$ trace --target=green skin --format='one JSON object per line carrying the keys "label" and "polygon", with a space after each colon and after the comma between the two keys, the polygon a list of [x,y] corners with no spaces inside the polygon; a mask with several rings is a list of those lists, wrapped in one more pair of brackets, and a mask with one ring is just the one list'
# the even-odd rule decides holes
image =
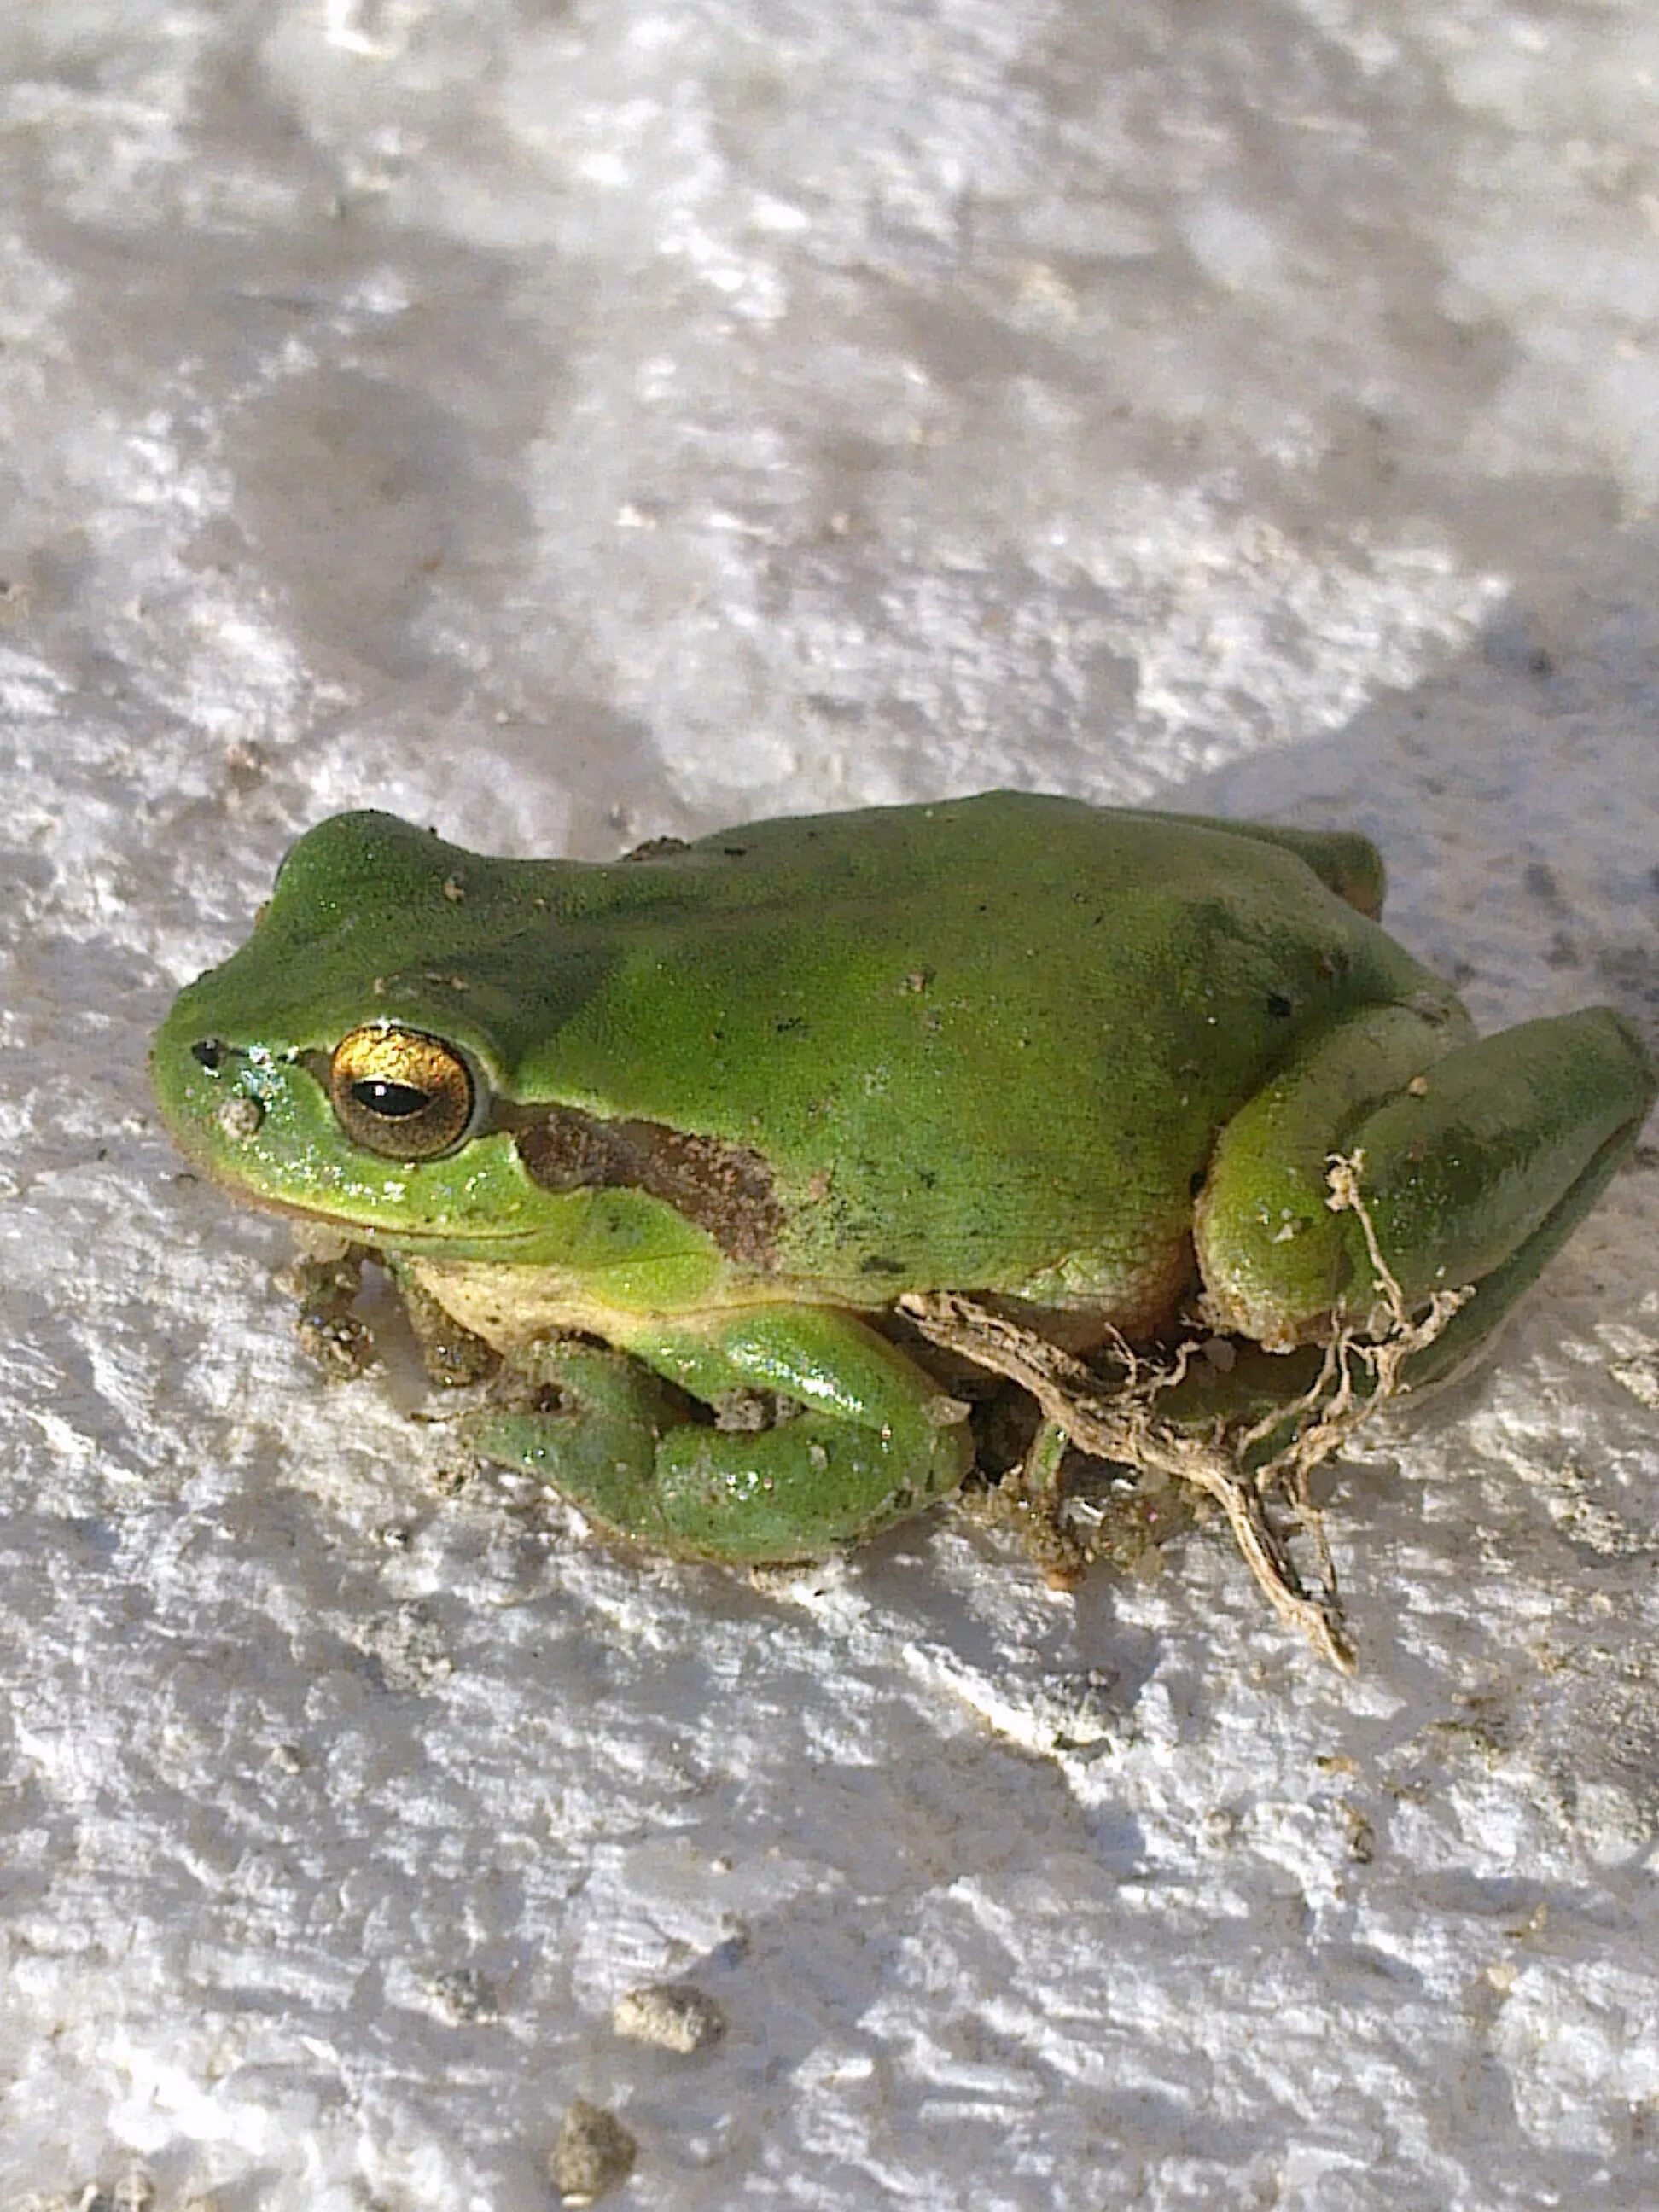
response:
{"label": "green skin", "polygon": [[[882,1330],[903,1292],[966,1291],[1075,1347],[1118,1329],[1154,1343],[1193,1315],[1261,1350],[1159,1406],[1177,1420],[1290,1401],[1307,1381],[1306,1357],[1275,1357],[1373,1319],[1378,1291],[1358,1218],[1326,1206],[1328,1157],[1363,1152],[1368,1212],[1408,1304],[1471,1282],[1478,1293],[1411,1374],[1431,1380],[1486,1335],[1591,1204],[1635,1139],[1655,1095],[1655,1073],[1630,1025],[1604,1007],[1533,1022],[1480,1042],[1450,992],[1376,927],[1382,868],[1365,841],[997,793],[961,801],[757,823],[612,864],[487,859],[378,812],[326,820],[294,847],[246,945],[180,994],[155,1043],[153,1079],[167,1123],[188,1156],[246,1198],[299,1213],[378,1252],[544,1393],[537,1409],[484,1416],[477,1439],[486,1457],[539,1471],[599,1525],[675,1554],[750,1564],[819,1556],[921,1510],[958,1485],[974,1456],[966,1410]],[[328,1059],[343,1036],[380,1024],[443,1040],[471,1071],[477,1098],[468,1128],[441,1156],[412,1164],[363,1149],[331,1105]],[[605,1142],[618,1122],[702,1140],[718,1168],[689,1202],[620,1169],[533,1173],[524,1132],[570,1109]],[[793,1401],[772,1426],[714,1425],[708,1409],[747,1392]]]}

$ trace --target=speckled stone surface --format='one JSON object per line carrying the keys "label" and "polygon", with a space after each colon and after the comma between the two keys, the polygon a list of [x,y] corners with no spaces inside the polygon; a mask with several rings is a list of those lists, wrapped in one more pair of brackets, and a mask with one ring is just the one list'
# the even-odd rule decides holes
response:
{"label": "speckled stone surface", "polygon": [[[37,0],[0,12],[0,2203],[265,2212],[537,2212],[572,2100],[613,2110],[638,2143],[631,2207],[1323,2212],[1644,2212],[1659,2200],[1655,1556],[1659,1555],[1659,1169],[1632,1165],[1480,1373],[1365,1442],[1337,1482],[1332,1527],[1364,1668],[1344,1682],[1285,1637],[1214,1534],[1172,1548],[1158,1578],[1052,1595],[989,1536],[943,1515],[827,1571],[751,1581],[604,1550],[556,1504],[492,1476],[464,1484],[410,1364],[330,1389],[303,1363],[270,1280],[284,1235],[182,1175],[149,1104],[142,1055],[173,988],[237,938],[296,831],[342,805],[387,805],[485,848],[595,854],[747,816],[1018,784],[1367,829],[1389,857],[1394,926],[1492,1024],[1606,997],[1658,1027],[1659,27],[1643,5],[1045,1],[271,0],[258,8]],[[706,1990],[727,2033],[690,2058],[617,2037],[616,1999],[665,1980]]]}

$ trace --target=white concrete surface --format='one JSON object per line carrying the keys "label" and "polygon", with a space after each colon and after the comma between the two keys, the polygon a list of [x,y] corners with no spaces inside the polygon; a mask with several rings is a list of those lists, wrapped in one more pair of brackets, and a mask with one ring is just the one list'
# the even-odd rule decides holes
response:
{"label": "white concrete surface", "polygon": [[[1611,995],[1654,1025],[1659,803],[1659,27],[1643,0],[678,0],[30,1],[0,10],[1,1301],[0,2207],[153,2202],[158,2212],[532,2212],[570,2097],[617,2109],[641,2144],[623,2201],[647,2211],[1267,2208],[1281,2212],[1644,2212],[1659,2201],[1659,1990],[1654,1913],[1659,1176],[1650,1152],[1580,1234],[1492,1366],[1349,1463],[1333,1523],[1364,1671],[1342,1682],[1277,1630],[1218,1537],[1186,1543],[1157,1580],[1056,1599],[988,1539],[942,1516],[835,1570],[775,1583],[621,1559],[556,1505],[492,1479],[445,1491],[451,1448],[407,1370],[330,1390],[305,1366],[268,1279],[283,1233],[180,1175],[147,1098],[144,1042],[176,985],[233,944],[298,830],[344,804],[387,805],[487,848],[588,854],[755,814],[1019,784],[1367,828],[1390,857],[1395,927],[1494,1024]],[[617,1995],[680,1975],[719,1999],[731,2031],[691,2060],[617,2039]]]}

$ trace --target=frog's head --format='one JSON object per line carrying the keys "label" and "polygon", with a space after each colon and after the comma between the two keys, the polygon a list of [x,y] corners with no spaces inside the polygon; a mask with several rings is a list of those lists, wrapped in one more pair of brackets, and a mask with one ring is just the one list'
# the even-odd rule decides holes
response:
{"label": "frog's head", "polygon": [[153,1043],[154,1090],[170,1133],[192,1162],[248,1199],[315,1221],[362,1243],[407,1251],[561,1266],[586,1273],[622,1268],[653,1276],[718,1272],[725,1258],[704,1229],[640,1188],[549,1167],[548,1119],[568,1107],[567,1122],[580,1128],[586,1101],[520,1097],[517,1078],[531,1051],[587,997],[603,951],[582,925],[584,870],[478,857],[388,815],[362,811],[323,822],[290,850],[246,944],[180,993]]}

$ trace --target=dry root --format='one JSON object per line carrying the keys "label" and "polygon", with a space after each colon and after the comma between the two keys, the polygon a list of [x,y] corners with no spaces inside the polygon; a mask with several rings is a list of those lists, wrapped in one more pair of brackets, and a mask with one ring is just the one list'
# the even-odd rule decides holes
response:
{"label": "dry root", "polygon": [[[1370,1415],[1407,1388],[1401,1374],[1405,1364],[1438,1337],[1472,1291],[1437,1294],[1415,1320],[1381,1253],[1360,1189],[1363,1155],[1329,1161],[1330,1207],[1357,1213],[1374,1271],[1379,1308],[1367,1329],[1339,1328],[1314,1383],[1301,1398],[1250,1425],[1216,1422],[1206,1434],[1156,1419],[1156,1401],[1182,1380],[1195,1347],[1189,1342],[1175,1346],[1166,1364],[1150,1364],[1115,1335],[1108,1348],[1124,1370],[1121,1382],[1107,1389],[1082,1363],[1035,1334],[957,1293],[912,1294],[901,1300],[902,1310],[928,1340],[1021,1385],[1080,1452],[1183,1482],[1213,1501],[1225,1516],[1237,1546],[1273,1610],[1340,1670],[1352,1672],[1355,1662],[1321,1516],[1309,1492],[1309,1478]],[[1275,1490],[1287,1497],[1313,1541],[1319,1583],[1307,1585],[1267,1508]],[[1288,1428],[1291,1439],[1254,1466],[1252,1455],[1270,1437]]]}

